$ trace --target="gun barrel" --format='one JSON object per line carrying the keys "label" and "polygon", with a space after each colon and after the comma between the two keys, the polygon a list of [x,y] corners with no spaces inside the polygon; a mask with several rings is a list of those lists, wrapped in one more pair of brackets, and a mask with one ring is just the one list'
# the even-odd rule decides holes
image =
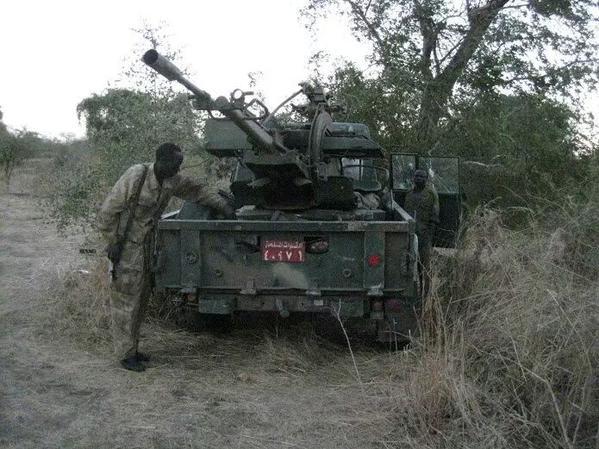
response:
{"label": "gun barrel", "polygon": [[158,53],[154,48],[145,52],[142,58],[143,62],[149,66],[169,80],[172,81],[174,80],[179,81],[183,76],[181,71],[171,62]]}
{"label": "gun barrel", "polygon": [[180,69],[170,61],[158,53],[154,48],[150,50],[146,51],[142,58],[143,62],[150,67],[166,78],[170,81],[177,81],[193,93],[199,101],[205,104],[211,104],[213,101],[210,95],[206,92],[200,89],[192,83],[185,77]]}
{"label": "gun barrel", "polygon": [[208,105],[207,109],[212,109],[217,110],[230,119],[243,131],[249,136],[264,150],[269,153],[285,150],[281,145],[277,145],[274,139],[264,128],[254,121],[248,119],[241,110],[232,108],[230,103],[226,98],[221,97],[215,102],[208,93],[200,89],[188,80],[184,76],[180,69],[167,59],[158,53],[154,48],[146,52],[142,58],[143,62],[169,80],[178,82],[191,91],[202,104]]}

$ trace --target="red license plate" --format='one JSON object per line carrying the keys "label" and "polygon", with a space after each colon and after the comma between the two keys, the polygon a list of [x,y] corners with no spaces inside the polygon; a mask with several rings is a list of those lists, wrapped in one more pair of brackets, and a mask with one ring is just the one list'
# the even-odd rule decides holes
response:
{"label": "red license plate", "polygon": [[263,240],[261,247],[262,261],[273,262],[302,263],[305,261],[305,243],[303,242],[280,240]]}

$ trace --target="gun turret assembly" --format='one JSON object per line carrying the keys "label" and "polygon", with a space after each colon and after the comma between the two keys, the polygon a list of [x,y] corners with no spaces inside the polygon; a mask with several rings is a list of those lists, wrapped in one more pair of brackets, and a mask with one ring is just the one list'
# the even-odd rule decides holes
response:
{"label": "gun turret assembly", "polygon": [[324,89],[307,83],[300,84],[301,89],[286,100],[290,100],[301,93],[307,100],[307,104],[295,108],[307,120],[280,125],[264,104],[256,98],[245,101],[253,93],[234,90],[229,98],[222,96],[215,99],[188,80],[174,64],[152,49],[146,52],[142,59],[149,66],[170,81],[178,82],[191,92],[194,106],[209,113],[210,117],[206,122],[205,131],[207,143],[206,150],[217,157],[236,157],[239,161],[231,186],[238,207],[252,205],[265,209],[292,210],[316,208],[348,210],[355,207],[354,188],[354,178],[344,175],[342,159],[373,158],[383,158],[382,148],[370,138],[368,128],[364,124],[334,122],[332,116],[339,108],[331,103]]}

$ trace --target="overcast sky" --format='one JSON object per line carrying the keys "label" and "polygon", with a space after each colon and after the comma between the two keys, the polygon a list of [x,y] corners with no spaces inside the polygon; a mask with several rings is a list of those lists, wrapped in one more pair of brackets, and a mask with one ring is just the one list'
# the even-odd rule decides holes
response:
{"label": "overcast sky", "polygon": [[272,107],[297,88],[297,83],[308,78],[308,60],[315,51],[324,50],[334,55],[363,61],[367,50],[352,39],[342,21],[333,18],[321,27],[317,44],[298,16],[299,9],[305,4],[305,0],[285,0],[153,1],[70,1],[64,0],[44,1],[21,0],[3,3],[0,18],[1,65],[0,76],[0,107],[4,115],[3,121],[12,128],[25,127],[49,136],[58,136],[62,133],[83,134],[84,130],[76,116],[75,107],[82,99],[93,93],[99,93],[118,79],[140,40],[139,35],[132,30],[146,23],[153,25],[164,23],[171,37],[169,42],[173,48],[182,49],[184,62],[193,71],[195,83],[215,96],[228,93],[237,87],[248,88],[248,72],[262,72],[258,87],[265,93],[268,105]]}
{"label": "overcast sky", "polygon": [[[170,36],[169,42],[173,48],[183,50],[182,58],[194,74],[193,79],[198,86],[216,96],[228,93],[235,88],[247,88],[249,72],[262,72],[258,86],[264,93],[271,108],[296,89],[297,83],[308,78],[308,58],[317,51],[325,51],[334,57],[351,59],[364,66],[368,49],[354,40],[342,19],[333,16],[320,25],[315,39],[298,16],[299,9],[305,4],[305,0],[211,0],[182,1],[128,0],[79,1],[59,0],[48,1],[20,0],[3,3],[0,17],[0,104],[4,123],[13,128],[26,128],[56,138],[64,132],[82,136],[85,128],[77,120],[75,108],[82,99],[93,93],[101,93],[109,84],[117,82],[123,69],[139,49],[140,37],[132,30],[146,23],[152,25],[163,23]],[[594,100],[593,108],[599,117],[596,95],[590,95]]]}

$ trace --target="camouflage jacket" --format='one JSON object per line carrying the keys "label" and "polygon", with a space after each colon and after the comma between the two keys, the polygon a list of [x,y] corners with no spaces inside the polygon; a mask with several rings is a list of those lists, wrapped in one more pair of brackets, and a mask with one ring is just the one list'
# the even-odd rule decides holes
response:
{"label": "camouflage jacket", "polygon": [[130,203],[135,195],[144,170],[144,165],[148,167],[146,178],[142,187],[129,234],[125,240],[136,243],[142,243],[154,226],[173,196],[190,201],[196,201],[202,204],[221,210],[226,207],[226,200],[215,191],[189,178],[179,174],[164,180],[161,186],[153,171],[154,164],[138,164],[129,168],[116,183],[104,201],[97,215],[97,226],[107,242],[111,244],[117,242],[125,229],[129,212],[134,207]]}
{"label": "camouflage jacket", "polygon": [[422,191],[411,190],[405,197],[404,209],[416,220],[416,230],[418,234],[421,234],[428,231],[432,228],[431,223],[439,223],[439,201],[437,191],[432,187],[427,185]]}

